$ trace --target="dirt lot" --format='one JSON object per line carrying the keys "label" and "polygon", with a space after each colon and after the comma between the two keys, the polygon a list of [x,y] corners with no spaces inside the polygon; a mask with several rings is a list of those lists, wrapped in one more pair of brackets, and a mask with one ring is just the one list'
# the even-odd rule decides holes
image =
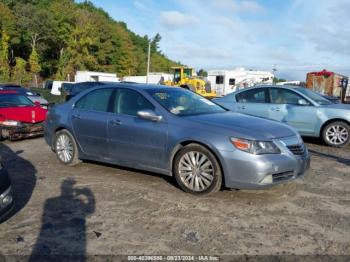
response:
{"label": "dirt lot", "polygon": [[42,138],[11,143],[7,142],[0,145],[0,151],[13,180],[16,197],[15,214],[7,221],[0,226],[0,252],[4,255],[12,254],[29,255],[33,252],[44,254],[153,254],[245,254],[252,255],[283,254],[309,254],[350,255],[350,147],[343,149],[332,149],[313,142],[308,143],[312,156],[311,170],[307,176],[300,180],[264,191],[235,191],[225,190],[211,196],[198,198],[182,192],[174,183],[172,179],[153,174],[135,171],[97,163],[82,163],[75,167],[67,167],[60,165]]}

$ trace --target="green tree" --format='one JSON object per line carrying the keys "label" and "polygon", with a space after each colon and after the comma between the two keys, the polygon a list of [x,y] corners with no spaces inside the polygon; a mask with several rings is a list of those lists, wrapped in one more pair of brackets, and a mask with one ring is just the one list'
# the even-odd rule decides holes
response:
{"label": "green tree", "polygon": [[208,72],[203,69],[200,69],[197,73],[198,76],[207,77],[208,76]]}
{"label": "green tree", "polygon": [[282,78],[280,78],[274,77],[273,80],[274,85],[276,83],[282,82],[286,82],[286,80]]}
{"label": "green tree", "polygon": [[9,37],[5,31],[2,31],[1,37],[0,48],[0,81],[6,82],[9,81],[10,77],[10,70],[8,54],[9,50]]}
{"label": "green tree", "polygon": [[30,71],[34,78],[34,81],[35,87],[38,87],[38,74],[41,70],[41,67],[39,61],[39,56],[35,48],[33,48],[29,58],[29,65]]}
{"label": "green tree", "polygon": [[27,63],[24,59],[17,57],[16,60],[16,64],[13,68],[12,75],[12,81],[20,85],[29,81],[31,78],[26,69]]}
{"label": "green tree", "polygon": [[38,73],[43,78],[53,77],[63,80],[69,74],[73,75],[78,70],[89,70],[111,72],[116,72],[120,76],[137,74],[142,75],[146,74],[147,54],[148,45],[151,40],[151,70],[168,72],[170,67],[179,64],[164,56],[159,47],[161,37],[158,33],[153,39],[146,36],[140,36],[129,30],[126,23],[113,20],[104,10],[97,8],[89,1],[77,3],[73,0],[0,0],[0,31],[5,30],[10,37],[9,44],[9,58],[11,66],[15,66],[14,56],[29,61],[31,56],[31,50],[35,49],[38,64],[41,68],[40,72],[35,73],[37,79]]}

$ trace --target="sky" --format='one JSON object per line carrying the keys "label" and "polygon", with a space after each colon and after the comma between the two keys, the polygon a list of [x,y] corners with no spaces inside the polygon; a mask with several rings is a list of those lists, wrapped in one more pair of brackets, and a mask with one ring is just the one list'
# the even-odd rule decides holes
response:
{"label": "sky", "polygon": [[239,67],[261,70],[272,71],[273,66],[277,69],[276,76],[280,78],[305,81],[307,72],[325,69],[348,75],[350,74],[350,1],[346,0],[91,0],[95,5],[102,8],[109,13],[111,17],[118,21],[124,21],[132,31],[140,35],[147,35],[152,37],[159,33],[162,37],[160,44],[161,51],[171,59],[196,68],[212,69],[233,69]]}

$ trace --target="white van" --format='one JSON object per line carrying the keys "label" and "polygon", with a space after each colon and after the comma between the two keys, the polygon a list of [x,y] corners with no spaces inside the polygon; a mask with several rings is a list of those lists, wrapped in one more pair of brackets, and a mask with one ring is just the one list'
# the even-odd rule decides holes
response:
{"label": "white van", "polygon": [[61,95],[61,88],[63,83],[71,83],[73,82],[63,81],[53,81],[52,83],[51,94],[54,95]]}

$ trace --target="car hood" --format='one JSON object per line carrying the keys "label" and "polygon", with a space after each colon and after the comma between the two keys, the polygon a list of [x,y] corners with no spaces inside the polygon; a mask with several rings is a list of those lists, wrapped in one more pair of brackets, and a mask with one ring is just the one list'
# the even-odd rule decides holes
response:
{"label": "car hood", "polygon": [[292,136],[296,136],[296,132],[291,128],[285,125],[278,122],[261,118],[230,112],[225,112],[227,113],[209,114],[185,117],[192,121],[223,128],[234,131],[239,132],[244,132],[241,137],[245,137],[246,133],[254,137],[256,133],[256,138],[264,137],[268,139],[272,139]]}
{"label": "car hood", "polygon": [[0,108],[0,119],[8,120],[12,120],[27,123],[36,123],[45,121],[47,110],[42,108],[38,106],[27,106],[25,107],[16,107]]}
{"label": "car hood", "polygon": [[341,109],[350,110],[350,104],[331,104],[329,105],[323,105],[320,107],[326,108]]}

